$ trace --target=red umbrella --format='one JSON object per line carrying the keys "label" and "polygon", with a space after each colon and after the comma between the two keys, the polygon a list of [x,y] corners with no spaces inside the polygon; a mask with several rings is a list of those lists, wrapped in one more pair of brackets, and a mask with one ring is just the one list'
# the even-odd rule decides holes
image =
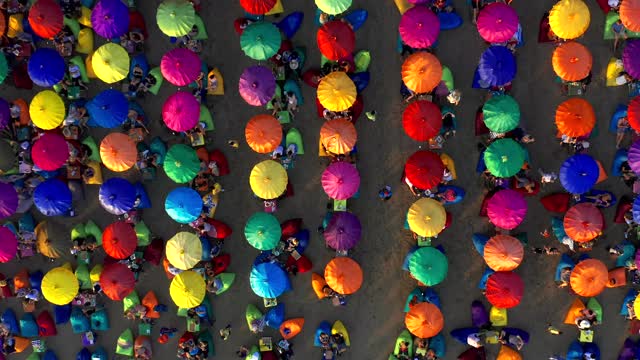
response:
{"label": "red umbrella", "polygon": [[355,35],[351,27],[346,22],[335,20],[326,23],[317,31],[317,45],[321,53],[330,60],[336,61],[349,56],[353,53],[355,46]]}
{"label": "red umbrella", "polygon": [[62,30],[63,26],[63,12],[59,5],[54,0],[38,0],[30,7],[29,11],[28,20],[31,27],[35,34],[46,39],[52,39],[56,34]]}
{"label": "red umbrella", "polygon": [[31,152],[32,159],[35,165],[41,169],[47,171],[53,171],[58,169],[63,166],[69,157],[69,148],[65,139],[63,136],[57,133],[47,132],[35,141],[32,147]]}
{"label": "red umbrella", "polygon": [[427,141],[435,136],[439,133],[442,126],[442,115],[438,106],[430,101],[424,100],[420,100],[411,103],[405,110],[402,117],[402,124],[406,134],[413,139],[417,141]]}
{"label": "red umbrella", "polygon": [[628,120],[631,127],[636,131],[640,131],[640,96],[635,96],[629,103],[627,112],[628,114]]}
{"label": "red umbrella", "polygon": [[520,302],[523,296],[524,288],[524,284],[521,278],[515,273],[511,272],[499,271],[489,276],[486,286],[486,290],[485,294],[489,302],[494,306],[498,308],[508,309],[517,306]]}
{"label": "red umbrella", "polygon": [[415,186],[420,189],[426,190],[434,187],[440,183],[442,179],[445,167],[439,156],[433,152],[425,150],[420,150],[410,156],[405,165],[405,175],[409,181]]}
{"label": "red umbrella", "polygon": [[278,0],[240,0],[240,4],[247,13],[255,15],[261,15],[265,14],[271,10],[276,4]]}
{"label": "red umbrella", "polygon": [[135,286],[135,278],[133,273],[126,265],[119,263],[114,263],[105,266],[101,273],[99,282],[104,294],[111,299],[118,301],[123,299],[133,291]]}
{"label": "red umbrella", "polygon": [[137,246],[137,235],[132,225],[123,221],[118,221],[106,227],[103,233],[103,241],[102,245],[106,253],[114,259],[125,259],[134,253]]}

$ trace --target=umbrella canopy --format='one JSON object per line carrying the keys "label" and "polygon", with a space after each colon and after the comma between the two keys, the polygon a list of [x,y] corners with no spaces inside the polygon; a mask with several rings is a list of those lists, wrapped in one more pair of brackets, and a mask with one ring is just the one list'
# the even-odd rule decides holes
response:
{"label": "umbrella canopy", "polygon": [[240,4],[247,13],[254,15],[263,15],[269,12],[276,4],[278,0],[240,0]]}
{"label": "umbrella canopy", "polygon": [[115,128],[121,126],[127,119],[129,107],[129,104],[126,98],[122,92],[112,89],[108,89],[101,92],[87,103],[87,111],[92,122],[101,127],[106,128]]}
{"label": "umbrella canopy", "polygon": [[347,162],[334,162],[327,167],[324,171],[321,178],[322,186],[325,192],[330,198],[338,200],[345,200],[351,197],[358,191],[360,184],[360,176],[358,171],[355,166]]}
{"label": "umbrella canopy", "polygon": [[201,61],[198,55],[194,52],[185,48],[174,48],[163,55],[160,65],[162,76],[173,85],[178,86],[185,86],[197,80],[201,70]]}
{"label": "umbrella canopy", "polygon": [[565,215],[563,222],[565,233],[572,239],[581,243],[590,241],[601,235],[604,227],[604,217],[600,210],[592,203],[580,203],[569,209]]}
{"label": "umbrella canopy", "polygon": [[444,322],[444,317],[439,308],[434,304],[427,302],[422,302],[412,306],[405,316],[405,327],[415,336],[421,338],[430,338],[435,336],[443,330]]}
{"label": "umbrella canopy", "polygon": [[262,106],[266,104],[274,97],[276,88],[276,81],[273,72],[268,68],[264,66],[252,66],[245,69],[240,76],[239,85],[239,91],[241,96],[249,105],[258,106]]}
{"label": "umbrella canopy", "polygon": [[315,0],[316,6],[323,12],[330,15],[337,15],[342,13],[346,11],[352,4],[352,0]]}
{"label": "umbrella canopy", "polygon": [[288,176],[286,171],[281,164],[272,160],[266,160],[254,165],[250,174],[250,187],[255,195],[262,199],[269,200],[277,198],[285,192],[288,181]]}
{"label": "umbrella canopy", "polygon": [[355,293],[361,287],[363,280],[363,273],[359,264],[351,258],[345,257],[335,257],[325,266],[324,277],[328,286],[335,291],[340,294],[346,295]]}
{"label": "umbrella canopy", "polygon": [[503,86],[511,82],[515,77],[517,70],[517,66],[515,58],[512,52],[507,47],[501,46],[491,46],[482,53],[478,67],[478,73],[481,84],[490,86]]}
{"label": "umbrella canopy", "polygon": [[200,115],[200,106],[196,98],[191,93],[183,91],[178,91],[167,98],[162,108],[162,117],[164,122],[168,128],[174,131],[179,132],[187,131],[195,127],[198,123]]}
{"label": "umbrella canopy", "polygon": [[64,103],[61,97],[53,91],[49,90],[44,90],[34,96],[30,103],[29,109],[29,113],[31,120],[35,126],[43,130],[50,130],[59,127],[62,123],[66,115],[66,111]]}
{"label": "umbrella canopy", "polygon": [[354,247],[361,239],[361,224],[357,216],[349,212],[334,212],[328,224],[323,233],[326,245],[333,249],[340,251],[348,250]]}
{"label": "umbrella canopy", "polygon": [[432,237],[438,235],[444,228],[446,221],[446,213],[442,204],[435,200],[428,198],[422,198],[412,204],[408,212],[407,219],[410,230],[423,237]]}
{"label": "umbrella canopy", "polygon": [[112,133],[104,137],[100,145],[100,156],[105,167],[112,171],[121,172],[128,170],[134,166],[137,160],[137,151],[136,144],[127,134],[119,133]]}
{"label": "umbrella canopy", "polygon": [[134,290],[135,284],[135,278],[133,272],[125,264],[119,263],[112,263],[104,266],[100,275],[99,282],[103,292],[110,300],[121,301]]}
{"label": "umbrella canopy", "polygon": [[448,258],[440,251],[433,247],[420,247],[414,252],[409,259],[409,270],[412,276],[418,281],[426,286],[434,286],[442,282],[446,278],[448,271]]}
{"label": "umbrella canopy", "polygon": [[333,111],[344,111],[350,108],[355,103],[357,95],[357,91],[356,86],[349,76],[344,72],[332,72],[332,73],[322,78],[318,86],[317,93],[317,97],[321,105],[328,110]]}
{"label": "umbrella canopy", "polygon": [[35,166],[46,171],[53,171],[58,169],[66,163],[69,157],[69,148],[65,139],[61,134],[50,132],[46,132],[34,142],[31,151],[31,156]]}
{"label": "umbrella canopy", "polygon": [[587,47],[575,41],[571,41],[562,44],[555,49],[552,56],[552,64],[554,71],[562,80],[569,81],[577,81],[587,78],[592,68],[593,59],[591,54]]}
{"label": "umbrella canopy", "polygon": [[513,97],[506,95],[494,95],[484,104],[482,110],[483,116],[483,120],[488,129],[494,132],[501,133],[506,133],[516,128],[519,124],[521,114],[519,105]]}
{"label": "umbrella canopy", "polygon": [[514,8],[504,3],[496,2],[483,7],[478,16],[476,25],[480,36],[486,41],[490,43],[501,43],[509,41],[514,35],[517,32],[519,21],[517,13]]}
{"label": "umbrella canopy", "polygon": [[31,28],[37,36],[47,39],[54,39],[52,38],[63,29],[63,12],[58,3],[53,0],[37,0],[30,6],[28,13],[28,21]]}
{"label": "umbrella canopy", "polygon": [[43,87],[51,87],[61,81],[65,77],[66,65],[64,59],[55,49],[45,48],[39,48],[30,56],[28,63],[28,74],[34,84]]}
{"label": "umbrella canopy", "polygon": [[165,200],[165,210],[170,217],[177,222],[183,224],[187,224],[197,220],[202,212],[203,203],[202,198],[198,192],[188,187],[178,187],[171,191],[167,196]]}
{"label": "umbrella canopy", "polygon": [[424,51],[420,51],[413,54],[406,58],[403,63],[401,71],[402,79],[407,88],[417,93],[427,93],[432,91],[440,82],[442,78],[442,65],[436,56],[430,53]]}
{"label": "umbrella canopy", "polygon": [[577,98],[571,98],[560,104],[556,110],[555,121],[559,131],[561,133],[570,137],[578,137],[588,135],[594,128],[596,121],[595,111],[590,103],[586,99],[575,97]]}
{"label": "umbrella canopy", "polygon": [[260,114],[262,115],[257,115],[250,119],[245,128],[245,138],[250,148],[256,152],[264,154],[272,152],[278,148],[282,142],[283,133],[282,126],[276,118],[270,115]]}
{"label": "umbrella canopy", "polygon": [[276,298],[291,288],[290,281],[287,274],[280,266],[275,263],[262,263],[252,267],[250,275],[250,284],[251,288],[256,295],[265,298]]}
{"label": "umbrella canopy", "polygon": [[184,270],[188,270],[192,268],[202,260],[203,250],[202,243],[197,235],[189,232],[179,232],[170,239],[166,244],[165,254],[170,264],[179,269]]}
{"label": "umbrella canopy", "polygon": [[636,140],[631,146],[629,149],[628,154],[628,163],[631,168],[636,174],[640,174],[640,140]]}
{"label": "umbrella canopy", "polygon": [[128,53],[122,46],[114,43],[106,43],[98,48],[93,54],[91,58],[91,64],[94,72],[97,77],[104,82],[109,84],[117,82],[126,78],[129,72],[130,60]]}
{"label": "umbrella canopy", "polygon": [[91,10],[91,26],[95,32],[95,33],[104,38],[109,39],[117,38],[127,33],[129,29],[129,10],[126,4],[120,0],[99,0]]}
{"label": "umbrella canopy", "polygon": [[570,276],[570,284],[571,288],[577,295],[585,297],[594,297],[601,293],[605,288],[608,281],[608,270],[604,263],[596,259],[587,259],[579,262],[573,269]]}
{"label": "umbrella canopy", "polygon": [[175,304],[180,308],[194,308],[202,303],[206,294],[206,285],[203,277],[195,271],[183,271],[172,279],[170,287],[170,295]]}
{"label": "umbrella canopy", "polygon": [[485,295],[488,301],[495,307],[505,309],[513,308],[519,304],[522,298],[524,291],[524,284],[520,276],[512,272],[499,271],[490,275],[487,282]]}
{"label": "umbrella canopy", "polygon": [[64,254],[68,253],[69,242],[67,233],[63,233],[60,226],[54,225],[46,221],[42,221],[35,227],[36,243],[37,252],[45,256],[54,259],[62,257]]}
{"label": "umbrella canopy", "polygon": [[525,217],[527,212],[527,203],[522,194],[517,191],[509,189],[504,189],[495,193],[490,199],[487,206],[487,214],[491,223],[502,229],[511,230],[521,224]]}
{"label": "umbrella canopy", "polygon": [[124,214],[132,209],[133,209],[136,199],[136,190],[134,186],[126,180],[122,178],[110,178],[103,183],[100,187],[99,194],[99,199],[100,203],[105,210],[110,213],[118,216]]}
{"label": "umbrella canopy", "polygon": [[277,54],[281,44],[282,38],[279,30],[272,22],[258,21],[247,26],[243,31],[240,38],[240,44],[242,49],[247,56],[255,60],[266,60]]}
{"label": "umbrella canopy", "polygon": [[55,305],[65,305],[71,302],[79,292],[79,284],[78,280],[72,271],[64,267],[57,267],[48,271],[44,276],[40,285],[42,294],[46,300]]}
{"label": "umbrella canopy", "polygon": [[414,6],[406,11],[401,18],[399,26],[399,31],[402,42],[411,47],[417,49],[421,49],[430,48],[437,40],[440,30],[440,22],[438,17],[426,6]]}
{"label": "umbrella canopy", "polygon": [[269,251],[275,249],[279,242],[282,235],[280,224],[276,217],[271,214],[263,212],[257,212],[250,217],[247,222],[244,229],[244,233],[248,243],[255,248],[262,251]]}
{"label": "umbrella canopy", "polygon": [[411,103],[404,110],[402,118],[402,123],[405,133],[411,138],[417,141],[427,141],[439,134],[442,127],[442,114],[438,105],[426,100],[419,100]]}
{"label": "umbrella canopy", "polygon": [[34,191],[33,198],[36,207],[44,216],[54,216],[65,215],[70,211],[72,204],[72,195],[68,186],[63,182],[54,177],[39,184]]}
{"label": "umbrella canopy", "polygon": [[596,161],[591,156],[584,154],[576,154],[565,160],[560,169],[559,178],[562,185],[567,191],[573,194],[581,194],[590,190],[596,183],[599,177],[599,167]]}
{"label": "umbrella canopy", "polygon": [[0,219],[6,218],[14,214],[18,208],[19,200],[16,190],[12,184],[6,183],[0,181]]}
{"label": "umbrella canopy", "polygon": [[117,221],[107,226],[103,231],[102,244],[103,248],[107,255],[117,260],[125,259],[132,255],[135,251],[138,243],[136,232],[131,224],[124,221]]}
{"label": "umbrella canopy", "polygon": [[405,175],[409,181],[415,186],[420,189],[426,190],[431,189],[438,185],[442,180],[445,167],[440,157],[436,153],[425,150],[419,150],[410,156],[407,161],[404,168]]}
{"label": "umbrella canopy", "polygon": [[640,40],[636,39],[632,40],[627,40],[625,47],[624,47],[622,59],[624,68],[627,73],[634,79],[640,79]]}
{"label": "umbrella canopy", "polygon": [[630,125],[635,131],[640,131],[640,96],[635,96],[629,103],[627,109],[627,117]]}
{"label": "umbrella canopy", "polygon": [[171,146],[167,152],[163,165],[165,172],[170,179],[177,183],[186,183],[194,179],[200,169],[200,161],[195,150],[190,146],[182,144],[176,144]]}
{"label": "umbrella canopy", "polygon": [[628,0],[622,1],[619,10],[620,18],[624,26],[629,30],[635,32],[640,32],[640,0]]}
{"label": "umbrella canopy", "polygon": [[493,236],[485,245],[484,248],[483,256],[487,265],[494,271],[510,271],[516,269],[522,261],[524,256],[524,248],[521,242],[517,239],[511,236],[498,234],[500,235]]}
{"label": "umbrella canopy", "polygon": [[[640,219],[640,197],[636,196],[633,202],[632,206],[632,210],[633,220],[637,223]],[[639,261],[640,259],[640,252],[638,252],[636,257]]]}
{"label": "umbrella canopy", "polygon": [[579,37],[585,33],[589,26],[590,22],[590,14],[588,6],[581,0],[560,0],[554,5],[549,13],[549,25],[554,34],[563,39],[574,39]]}
{"label": "umbrella canopy", "polygon": [[325,23],[317,30],[317,45],[322,55],[324,55],[328,60],[337,61],[351,56],[355,48],[355,34],[350,25],[346,22],[338,20],[333,20]]}
{"label": "umbrella canopy", "polygon": [[326,121],[325,121],[320,130],[320,137],[322,145],[324,146],[326,150],[334,154],[348,154],[354,147],[357,140],[357,133],[354,125],[346,119],[340,118]]}
{"label": "umbrella canopy", "polygon": [[11,115],[10,106],[6,99],[0,98],[0,129],[2,129],[6,127],[10,124],[11,120]]}
{"label": "umbrella canopy", "polygon": [[15,234],[8,228],[4,226],[0,226],[0,263],[4,263],[8,262],[14,258],[17,252],[18,242]]}
{"label": "umbrella canopy", "polygon": [[509,138],[495,140],[484,152],[484,160],[487,168],[495,177],[507,178],[515,175],[523,167],[525,160],[525,151],[521,145],[514,140]]}
{"label": "umbrella canopy", "polygon": [[191,2],[184,0],[164,0],[158,7],[156,14],[156,19],[159,29],[166,35],[172,37],[178,37],[183,36],[189,33],[196,22],[196,17],[195,10]]}

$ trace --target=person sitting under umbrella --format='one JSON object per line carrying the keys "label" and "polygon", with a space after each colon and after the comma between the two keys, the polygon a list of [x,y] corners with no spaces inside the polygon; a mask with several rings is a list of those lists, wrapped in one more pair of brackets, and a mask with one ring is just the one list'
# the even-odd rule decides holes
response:
{"label": "person sitting under umbrella", "polygon": [[202,52],[203,48],[201,41],[197,39],[199,32],[198,27],[194,25],[189,33],[183,36],[179,40],[179,46],[186,48],[194,52],[194,53],[198,53]]}
{"label": "person sitting under umbrella", "polygon": [[72,55],[76,39],[71,30],[68,26],[65,26],[59,33],[55,35],[53,40],[57,51],[64,57],[68,57]]}
{"label": "person sitting under umbrella", "polygon": [[65,16],[72,19],[76,19],[81,17],[82,13],[81,8],[82,10],[82,2],[79,0],[60,0],[60,5]]}

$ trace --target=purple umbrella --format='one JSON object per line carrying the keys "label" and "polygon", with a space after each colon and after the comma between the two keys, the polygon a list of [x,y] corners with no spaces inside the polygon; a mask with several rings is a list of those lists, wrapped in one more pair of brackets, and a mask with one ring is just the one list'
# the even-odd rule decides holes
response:
{"label": "purple umbrella", "polygon": [[11,121],[10,110],[10,106],[8,102],[4,99],[0,97],[0,129],[2,129],[9,125],[10,121]]}
{"label": "purple umbrella", "polygon": [[323,234],[327,245],[331,248],[342,251],[351,249],[358,243],[361,237],[361,224],[357,216],[348,212],[335,212],[331,218]]}
{"label": "purple umbrella", "polygon": [[486,41],[490,43],[501,43],[510,40],[517,30],[519,22],[517,12],[511,6],[501,3],[492,3],[483,8],[479,14],[477,20],[477,28],[481,37]]}
{"label": "purple umbrella", "polygon": [[512,81],[516,74],[517,67],[515,57],[509,49],[503,46],[491,46],[482,53],[478,67],[478,74],[480,78],[480,82],[485,82],[488,86],[502,86]]}
{"label": "purple umbrella", "polygon": [[276,86],[276,81],[273,72],[268,68],[264,66],[252,66],[245,69],[241,75],[239,82],[239,92],[243,99],[249,104],[255,106],[262,106],[268,103],[272,99],[275,94]]}
{"label": "purple umbrella", "polygon": [[437,40],[440,30],[440,20],[427,6],[416,6],[406,11],[402,16],[399,26],[399,31],[402,41],[410,47],[419,49],[431,47]]}
{"label": "purple umbrella", "polygon": [[15,189],[11,184],[0,182],[0,219],[6,218],[14,214],[18,207],[19,201],[17,193]]}
{"label": "purple umbrella", "polygon": [[627,40],[623,53],[622,59],[624,68],[629,75],[635,79],[640,79],[640,40],[636,39],[634,40]]}
{"label": "purple umbrella", "polygon": [[91,23],[94,31],[103,38],[110,39],[116,38],[128,32],[129,28],[129,12],[127,6],[120,0],[99,0],[91,12]]}
{"label": "purple umbrella", "polygon": [[17,248],[18,244],[17,239],[14,233],[8,228],[4,226],[0,226],[0,263],[5,263],[9,261],[14,258],[17,252]]}
{"label": "purple umbrella", "polygon": [[628,151],[628,158],[627,160],[630,167],[636,174],[640,174],[640,140],[636,140],[631,146]]}

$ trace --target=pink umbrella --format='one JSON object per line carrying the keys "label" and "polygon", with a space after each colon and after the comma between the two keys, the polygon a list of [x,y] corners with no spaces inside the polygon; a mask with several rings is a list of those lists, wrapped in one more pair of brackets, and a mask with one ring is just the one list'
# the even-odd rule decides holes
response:
{"label": "pink umbrella", "polygon": [[487,206],[487,214],[491,222],[498,227],[503,229],[510,230],[516,228],[525,218],[527,211],[527,203],[523,196],[517,191],[509,189],[497,191],[490,199]]}
{"label": "pink umbrella", "polygon": [[431,0],[409,0],[407,1],[411,4],[425,4],[429,2]]}
{"label": "pink umbrella", "polygon": [[501,43],[510,40],[517,31],[519,22],[517,12],[510,6],[503,3],[492,3],[483,8],[480,12],[477,19],[477,28],[480,35],[484,40],[490,43]]}
{"label": "pink umbrella", "polygon": [[189,49],[183,48],[176,48],[166,53],[162,57],[160,66],[163,77],[172,84],[178,86],[185,86],[197,79],[201,71],[201,61],[198,55]]}
{"label": "pink umbrella", "polygon": [[191,93],[183,91],[178,91],[169,97],[165,102],[162,109],[162,116],[164,122],[168,128],[174,131],[181,132],[189,130],[195,127],[199,121],[200,113],[200,106],[196,98]]}
{"label": "pink umbrella", "polygon": [[402,41],[407,45],[413,48],[423,49],[431,47],[436,41],[440,31],[440,23],[439,19],[430,9],[425,6],[416,6],[406,11],[402,16],[399,27],[399,31]]}
{"label": "pink umbrella", "polygon": [[35,165],[41,169],[47,171],[53,171],[58,169],[63,166],[69,157],[69,150],[68,145],[64,137],[58,133],[48,132],[35,141],[32,147],[31,152],[32,159]]}
{"label": "pink umbrella", "polygon": [[5,263],[9,261],[14,258],[17,252],[17,248],[18,244],[17,239],[14,233],[8,228],[4,226],[0,226],[0,263]]}
{"label": "pink umbrella", "polygon": [[240,77],[239,84],[239,91],[242,98],[249,104],[255,106],[262,106],[268,103],[272,99],[275,94],[276,88],[276,80],[271,69],[264,66],[251,66],[244,70]]}
{"label": "pink umbrella", "polygon": [[346,200],[356,193],[360,184],[360,176],[355,166],[347,162],[335,162],[326,168],[322,175],[321,182],[324,190],[329,197],[338,200]]}
{"label": "pink umbrella", "polygon": [[8,183],[0,182],[0,219],[8,217],[14,214],[18,207],[19,203],[19,199],[16,190],[13,185]]}

